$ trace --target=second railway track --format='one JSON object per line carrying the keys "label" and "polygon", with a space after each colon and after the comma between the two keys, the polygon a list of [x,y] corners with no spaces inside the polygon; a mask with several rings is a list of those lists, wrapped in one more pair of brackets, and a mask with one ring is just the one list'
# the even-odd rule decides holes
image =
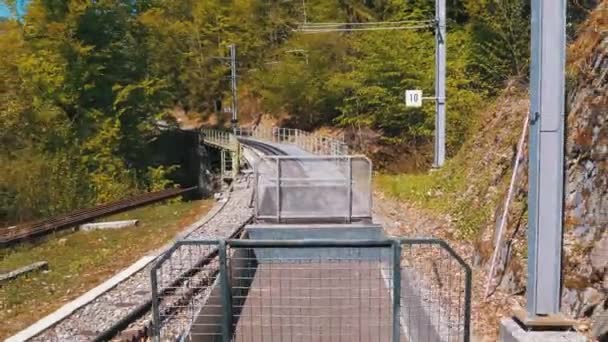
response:
{"label": "second railway track", "polygon": [[94,219],[132,209],[140,206],[157,202],[185,194],[196,189],[196,187],[182,189],[176,188],[142,194],[117,201],[101,205],[95,207],[82,209],[45,219],[22,224],[17,226],[0,230],[0,247],[9,246],[23,241],[27,241],[66,228],[90,221]]}
{"label": "second railway track", "polygon": [[[136,341],[144,339],[150,319],[150,303],[151,297],[149,276],[151,263],[146,266],[95,299],[79,308],[64,319],[33,337],[29,341]],[[237,234],[240,230],[251,218],[252,213],[249,204],[251,190],[244,181],[239,181],[234,184],[233,191],[229,199],[218,212],[181,238],[190,239],[213,238],[222,238]]]}

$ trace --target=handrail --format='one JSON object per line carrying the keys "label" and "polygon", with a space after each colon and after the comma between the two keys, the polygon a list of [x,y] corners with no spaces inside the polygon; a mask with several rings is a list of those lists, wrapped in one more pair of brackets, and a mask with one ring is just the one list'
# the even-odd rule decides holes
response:
{"label": "handrail", "polygon": [[347,144],[342,140],[326,136],[297,129],[278,127],[253,127],[240,127],[234,129],[232,132],[206,128],[201,128],[201,132],[204,136],[203,141],[209,144],[223,148],[234,149],[232,135],[239,137],[247,137],[254,138],[280,144],[293,144],[310,153],[321,155],[348,155],[349,152]]}

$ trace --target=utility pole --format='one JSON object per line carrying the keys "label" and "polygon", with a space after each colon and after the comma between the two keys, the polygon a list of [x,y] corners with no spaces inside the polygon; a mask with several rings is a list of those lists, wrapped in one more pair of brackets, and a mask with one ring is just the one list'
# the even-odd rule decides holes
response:
{"label": "utility pole", "polygon": [[237,86],[236,61],[236,46],[233,44],[229,45],[230,55],[231,79],[232,103],[231,110],[232,108],[232,116],[231,123],[233,130],[237,128],[238,121],[238,117]]}
{"label": "utility pole", "polygon": [[436,111],[435,124],[434,159],[433,167],[437,168],[442,167],[445,162],[446,138],[446,62],[447,18],[446,0],[435,0],[435,20],[416,20],[388,21],[349,23],[331,22],[308,23],[305,10],[305,0],[303,0],[304,16],[304,23],[294,31],[308,34],[336,32],[388,31],[392,30],[427,29],[431,26],[435,28],[435,93],[434,97],[421,98],[420,90],[407,90],[416,98],[406,99],[406,107],[420,107],[422,99],[431,99],[435,100]]}
{"label": "utility pole", "polygon": [[446,0],[435,0],[436,13],[435,32],[436,45],[435,48],[435,92],[436,102],[435,135],[434,158],[434,167],[439,168],[443,166],[445,161],[445,141],[446,119],[446,40],[447,36],[446,23]]}
{"label": "utility pole", "polygon": [[527,312],[529,317],[556,315],[560,312],[562,235],[563,214],[564,132],[565,118],[564,114],[565,88],[566,18],[566,0],[532,0],[532,51],[530,92],[531,96],[530,117],[529,175],[528,212],[528,265]]}

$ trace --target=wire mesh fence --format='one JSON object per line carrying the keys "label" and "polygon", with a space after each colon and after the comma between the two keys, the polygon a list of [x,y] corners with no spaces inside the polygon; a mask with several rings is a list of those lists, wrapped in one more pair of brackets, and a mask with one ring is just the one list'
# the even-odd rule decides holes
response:
{"label": "wire mesh fence", "polygon": [[[471,274],[469,266],[441,240],[429,239],[380,239],[363,241],[345,240],[286,240],[278,241],[256,240],[196,241],[178,242],[174,257],[162,259],[154,266],[154,273],[158,280],[161,274],[183,275],[187,266],[175,267],[177,259],[190,260],[177,255],[196,251],[195,246],[212,254],[212,261],[194,262],[196,272],[191,272],[189,279],[176,286],[170,281],[153,283],[154,293],[160,294],[155,302],[155,337],[165,341],[175,341],[178,336],[184,341],[391,341],[469,341]],[[190,291],[198,294],[184,298]]]}
{"label": "wire mesh fence", "polygon": [[228,267],[232,281],[232,341],[353,341],[362,339],[366,341],[391,341],[393,332],[392,318],[392,274],[391,243],[380,246],[356,246],[348,247],[337,244],[328,248],[298,248],[293,246],[282,249],[279,245],[268,247],[231,247],[232,255]]}
{"label": "wire mesh fence", "polygon": [[260,220],[282,222],[305,220],[351,222],[351,220],[371,219],[372,203],[371,181],[372,173],[371,162],[366,157],[352,156],[328,156],[308,157],[286,156],[269,156],[261,159],[255,166],[255,217]]}
{"label": "wire mesh fence", "polygon": [[414,240],[410,239],[401,239],[401,309],[402,331],[409,341],[436,341],[457,342],[469,340],[469,331],[471,272],[467,265],[446,243],[440,240],[430,239]]}
{"label": "wire mesh fence", "polygon": [[219,260],[217,243],[212,241],[198,241],[192,244],[181,241],[164,254],[152,269],[151,274],[153,304],[154,334],[164,341],[175,341],[183,332],[188,330],[197,317],[200,309],[210,293],[217,278],[219,270]]}

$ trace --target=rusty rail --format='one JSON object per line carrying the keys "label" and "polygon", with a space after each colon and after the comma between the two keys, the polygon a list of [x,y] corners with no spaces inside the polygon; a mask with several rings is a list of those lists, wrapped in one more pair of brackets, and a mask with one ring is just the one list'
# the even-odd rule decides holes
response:
{"label": "rusty rail", "polygon": [[197,188],[191,187],[189,188],[175,188],[163,190],[155,192],[151,192],[108,203],[91,208],[79,209],[66,214],[58,215],[50,218],[30,222],[15,226],[14,228],[4,228],[0,230],[0,248],[4,247],[35,238],[69,227],[90,221],[94,219],[132,209],[141,206],[157,202],[182,195]]}

